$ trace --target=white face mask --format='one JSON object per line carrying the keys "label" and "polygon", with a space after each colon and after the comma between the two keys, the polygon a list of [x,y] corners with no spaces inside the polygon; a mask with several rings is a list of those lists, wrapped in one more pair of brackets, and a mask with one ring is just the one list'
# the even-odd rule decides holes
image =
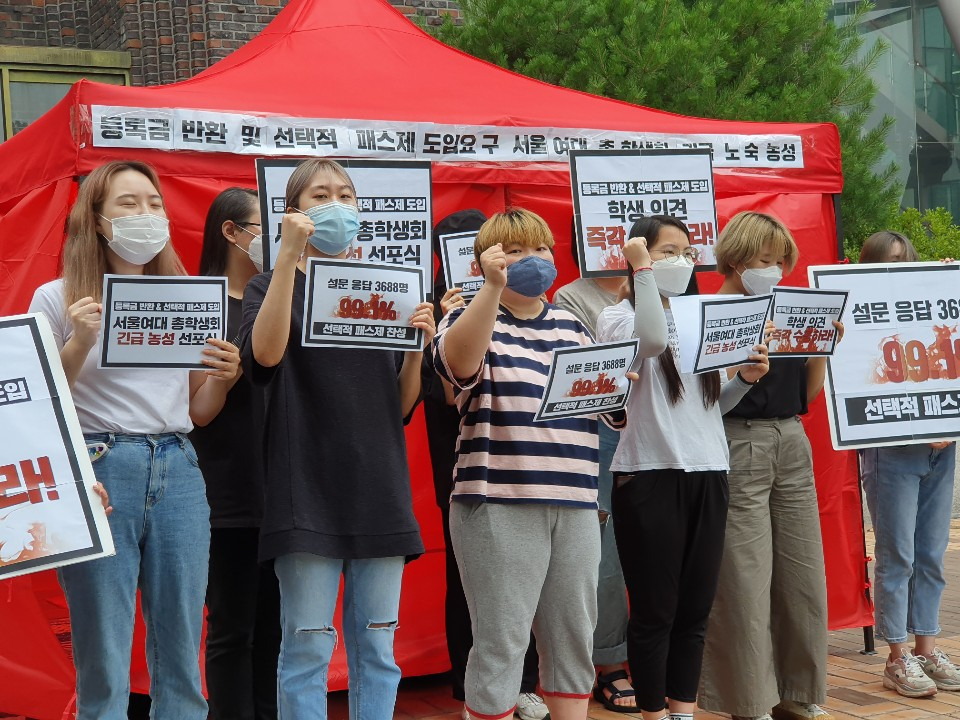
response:
{"label": "white face mask", "polygon": [[263,272],[263,238],[262,234],[256,234],[244,227],[238,225],[242,230],[254,236],[246,250],[240,246],[235,244],[236,247],[247,254],[252,262],[255,266],[258,272]]}
{"label": "white face mask", "polygon": [[770,267],[759,269],[750,268],[745,270],[740,274],[743,285],[749,295],[762,295],[769,294],[776,285],[778,285],[782,278],[782,271],[780,267],[776,266],[770,266]]}
{"label": "white face mask", "polygon": [[169,222],[166,218],[151,214],[138,214],[140,215],[124,216],[110,220],[100,215],[106,222],[111,222],[113,239],[108,240],[108,247],[122,259],[132,264],[143,265],[149,262],[161,252],[170,239]]}
{"label": "white face mask", "polygon": [[688,287],[695,264],[687,258],[682,256],[669,257],[652,262],[651,267],[656,285],[660,294],[666,298],[682,295]]}

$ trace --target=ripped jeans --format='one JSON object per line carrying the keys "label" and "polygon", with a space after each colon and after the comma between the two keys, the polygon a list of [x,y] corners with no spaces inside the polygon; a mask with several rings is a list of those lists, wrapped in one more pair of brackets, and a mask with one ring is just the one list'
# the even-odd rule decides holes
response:
{"label": "ripped jeans", "polygon": [[344,579],[343,636],[346,647],[349,677],[349,720],[392,720],[401,672],[394,659],[394,634],[397,626],[404,557],[396,557],[354,560],[331,559],[307,553],[292,553],[275,559],[275,571],[280,583],[282,639],[278,668],[278,720],[327,720],[327,677],[330,660],[338,639],[333,620],[341,573]]}

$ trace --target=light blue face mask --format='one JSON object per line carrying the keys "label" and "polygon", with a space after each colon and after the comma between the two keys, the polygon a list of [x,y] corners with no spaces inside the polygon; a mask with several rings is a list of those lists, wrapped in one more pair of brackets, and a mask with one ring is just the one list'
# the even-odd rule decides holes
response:
{"label": "light blue face mask", "polygon": [[526,297],[535,298],[539,297],[551,287],[557,276],[556,266],[551,262],[538,256],[530,255],[508,266],[506,287]]}
{"label": "light blue face mask", "polygon": [[349,247],[359,230],[359,215],[356,206],[334,201],[325,204],[314,206],[303,212],[313,221],[315,229],[308,241],[318,250],[325,255],[337,256]]}

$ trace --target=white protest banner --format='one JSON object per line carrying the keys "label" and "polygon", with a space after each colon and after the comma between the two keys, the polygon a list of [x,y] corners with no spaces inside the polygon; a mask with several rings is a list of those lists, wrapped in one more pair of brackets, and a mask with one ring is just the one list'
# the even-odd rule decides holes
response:
{"label": "white protest banner", "polygon": [[717,225],[711,151],[706,149],[677,149],[673,150],[594,151],[570,150],[570,171],[573,195],[576,238],[581,277],[619,276],[627,266],[621,251],[632,225],[642,217],[652,215],[670,215],[685,222],[691,233],[691,244],[701,252],[700,265],[715,266],[713,249]]}
{"label": "white protest banner", "polygon": [[753,347],[761,343],[765,323],[772,300],[772,295],[752,296],[748,297],[724,295],[707,296],[680,296],[669,299],[677,331],[681,365],[680,370],[684,373],[701,373],[742,364],[754,353]]}
{"label": "white protest banner", "polygon": [[774,287],[771,319],[776,329],[768,342],[769,356],[789,355],[795,357],[832,355],[837,343],[837,332],[832,323],[840,320],[847,300],[847,293],[843,291],[825,291],[808,288]]}
{"label": "white protest banner", "polygon": [[[337,162],[344,166],[355,185],[360,216],[360,229],[355,241],[355,254],[350,258],[377,263],[392,263],[421,268],[426,278],[428,294],[432,293],[433,261],[431,237],[432,219],[432,194],[431,163],[426,161],[380,160],[356,160],[336,158]],[[256,163],[264,242],[264,270],[271,269],[279,247],[281,219],[286,210],[285,192],[288,179],[301,160],[257,158]]]}
{"label": "white protest banner", "polygon": [[458,287],[462,289],[461,297],[468,299],[473,297],[483,285],[484,281],[479,262],[475,259],[474,244],[477,232],[467,232],[446,234],[439,237],[442,267],[447,288]]}
{"label": "white protest banner", "polygon": [[100,368],[127,368],[136,367],[208,369],[200,360],[208,338],[224,339],[226,323],[227,293],[227,278],[221,277],[146,276],[104,275],[102,330],[103,340],[99,363]]}
{"label": "white protest banner", "polygon": [[113,540],[100,498],[93,493],[94,474],[52,332],[42,313],[0,318],[0,436],[0,579],[103,557],[114,554]]}
{"label": "white protest banner", "polygon": [[811,286],[850,292],[844,338],[828,361],[826,389],[833,446],[838,449],[951,440],[960,437],[960,334],[960,265],[933,263],[895,263],[889,264],[818,266],[808,268]]}
{"label": "white protest banner", "polygon": [[302,340],[303,346],[369,348],[395,350],[420,350],[423,345],[423,331],[409,325],[408,321],[417,306],[425,300],[423,271],[419,268],[410,268],[385,264],[376,265],[361,261],[331,260],[312,257],[308,259]]}
{"label": "white protest banner", "polygon": [[622,409],[626,404],[629,395],[631,383],[625,376],[637,355],[639,342],[635,340],[558,349],[554,351],[545,391],[534,421],[544,421],[559,418],[593,415]]}
{"label": "white protest banner", "polygon": [[740,134],[670,133],[582,128],[447,124],[385,119],[313,118],[201,110],[189,108],[150,108],[90,105],[88,116],[79,119],[80,129],[88,134],[94,147],[179,150],[241,154],[251,156],[343,156],[392,159],[409,158],[443,162],[566,162],[569,150],[605,150],[685,148],[706,148],[713,152],[716,167],[773,168],[804,168],[802,136],[787,134]]}

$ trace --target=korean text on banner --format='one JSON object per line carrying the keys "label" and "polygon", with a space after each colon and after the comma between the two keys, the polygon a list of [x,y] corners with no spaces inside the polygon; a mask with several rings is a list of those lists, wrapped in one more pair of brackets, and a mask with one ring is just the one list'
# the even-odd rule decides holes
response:
{"label": "korean text on banner", "polygon": [[302,346],[331,347],[349,347],[396,350],[421,350],[424,342],[423,332],[408,323],[418,304],[426,300],[422,269],[388,265],[376,265],[360,261],[330,260],[311,257],[308,261],[302,339]]}
{"label": "korean text on banner", "polygon": [[580,347],[562,348],[554,351],[547,383],[541,403],[534,420],[543,421],[558,418],[593,415],[622,409],[628,400],[631,384],[626,375],[638,352],[639,344],[636,340]]}
{"label": "korean text on banner", "polygon": [[104,508],[92,489],[95,477],[60,360],[58,349],[47,320],[41,313],[0,318],[0,444],[0,579],[108,556],[115,552]]}
{"label": "korean text on banner", "polygon": [[477,231],[441,235],[439,239],[442,265],[447,288],[459,287],[462,291],[460,296],[466,299],[472,298],[484,284],[484,279],[479,262],[475,257],[474,248]]}
{"label": "korean text on banner", "polygon": [[845,325],[845,334],[828,363],[826,382],[830,425],[834,447],[838,449],[951,440],[960,436],[960,265],[933,263],[895,263],[862,265],[818,266],[807,268],[812,287],[849,291],[849,311]]}
{"label": "korean text on banner", "polygon": [[[335,158],[347,171],[356,188],[360,225],[351,259],[380,263],[390,263],[423,269],[428,294],[432,293],[433,261],[431,237],[432,219],[432,179],[430,162],[391,160],[355,160]],[[256,163],[262,222],[264,230],[264,270],[270,270],[279,250],[281,218],[286,211],[285,193],[287,181],[301,160],[257,158]]]}
{"label": "korean text on banner", "polygon": [[671,298],[670,303],[677,331],[682,373],[703,373],[746,363],[749,356],[754,354],[753,348],[761,343],[764,327],[772,300],[772,295],[753,296],[749,297],[716,295],[712,296],[682,296]]}
{"label": "korean text on banner", "polygon": [[693,149],[615,151],[570,151],[570,166],[578,255],[582,277],[616,276],[627,267],[621,251],[632,225],[642,217],[652,215],[669,215],[684,221],[690,230],[690,241],[701,253],[700,265],[715,266],[714,249],[717,225],[711,150]]}
{"label": "korean text on banner", "polygon": [[223,277],[208,277],[104,275],[102,331],[104,340],[98,366],[102,368],[165,368],[208,369],[201,361],[209,338],[224,339],[227,303],[227,279]]}
{"label": "korean text on banner", "polygon": [[847,293],[843,291],[828,291],[806,288],[774,287],[771,319],[775,327],[768,344],[770,356],[786,355],[798,357],[832,355],[836,347],[838,334],[833,322],[840,320],[847,300]]}

